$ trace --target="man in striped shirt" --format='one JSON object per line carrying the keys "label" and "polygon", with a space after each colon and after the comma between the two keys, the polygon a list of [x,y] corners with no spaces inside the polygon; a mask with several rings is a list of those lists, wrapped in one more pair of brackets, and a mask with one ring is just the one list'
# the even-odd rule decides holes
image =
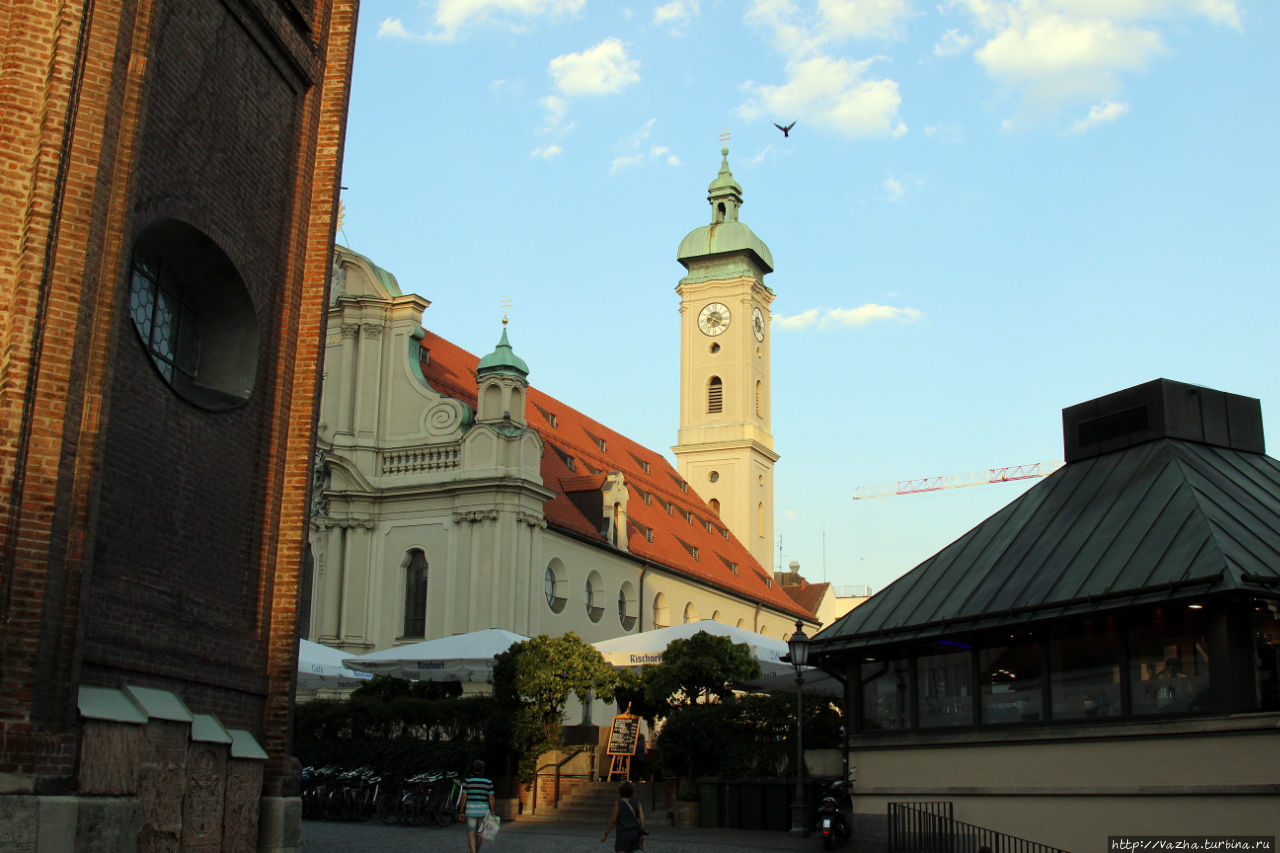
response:
{"label": "man in striped shirt", "polygon": [[479,832],[487,815],[495,810],[493,781],[484,776],[485,763],[478,759],[473,762],[471,775],[463,782],[463,797],[460,806],[459,819],[465,819],[468,833],[468,842],[470,853],[479,853],[482,842]]}

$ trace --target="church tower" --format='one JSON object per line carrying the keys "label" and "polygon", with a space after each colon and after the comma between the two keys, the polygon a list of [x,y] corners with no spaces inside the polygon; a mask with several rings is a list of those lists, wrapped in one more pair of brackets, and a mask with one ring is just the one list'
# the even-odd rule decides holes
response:
{"label": "church tower", "polygon": [[767,246],[738,218],[743,192],[730,171],[724,146],[720,171],[707,190],[712,222],[690,232],[680,243],[677,258],[688,272],[675,288],[681,299],[681,383],[679,443],[673,447],[679,472],[720,515],[721,519],[767,570],[771,566],[773,533],[773,466],[777,459],[770,430],[770,304],[775,296],[762,279],[773,270],[773,259]]}

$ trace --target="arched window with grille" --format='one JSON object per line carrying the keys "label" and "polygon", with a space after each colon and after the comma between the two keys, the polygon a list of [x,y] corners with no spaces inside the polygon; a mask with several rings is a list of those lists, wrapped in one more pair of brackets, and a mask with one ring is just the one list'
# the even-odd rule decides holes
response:
{"label": "arched window with grille", "polygon": [[424,553],[420,550],[415,549],[409,552],[405,565],[405,593],[403,638],[425,637],[428,566]]}
{"label": "arched window with grille", "polygon": [[708,413],[720,413],[723,409],[723,385],[721,380],[718,376],[714,376],[709,379],[707,397],[707,409]]}
{"label": "arched window with grille", "polygon": [[762,381],[757,380],[755,384],[755,392],[754,396],[755,414],[757,418],[763,417],[763,405],[762,401],[763,393]]}

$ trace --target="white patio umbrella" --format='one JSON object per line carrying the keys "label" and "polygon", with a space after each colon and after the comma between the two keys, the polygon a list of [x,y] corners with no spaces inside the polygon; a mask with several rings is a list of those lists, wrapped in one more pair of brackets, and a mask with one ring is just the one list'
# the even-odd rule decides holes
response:
{"label": "white patio umbrella", "polygon": [[355,688],[365,683],[373,677],[370,673],[351,670],[343,665],[343,659],[349,656],[347,652],[300,638],[298,658],[298,689],[336,688],[341,689]]}
{"label": "white patio umbrella", "polygon": [[491,679],[494,658],[515,643],[525,641],[528,637],[501,629],[486,629],[387,649],[345,659],[345,664],[352,669],[412,680],[486,682]]}
{"label": "white patio umbrella", "polygon": [[[802,692],[806,695],[814,695],[840,698],[844,696],[844,686],[838,679],[813,667],[804,667],[805,672]],[[777,691],[795,693],[796,683],[794,670],[778,675],[764,675],[760,678],[742,682],[736,685],[739,689],[762,692]]]}
{"label": "white patio umbrella", "polygon": [[708,619],[634,634],[629,634],[592,644],[614,668],[638,669],[644,665],[660,663],[667,645],[674,639],[687,639],[700,632],[729,637],[734,643],[746,643],[761,666],[762,675],[767,676],[795,672],[790,664],[779,660],[789,649],[784,641]]}

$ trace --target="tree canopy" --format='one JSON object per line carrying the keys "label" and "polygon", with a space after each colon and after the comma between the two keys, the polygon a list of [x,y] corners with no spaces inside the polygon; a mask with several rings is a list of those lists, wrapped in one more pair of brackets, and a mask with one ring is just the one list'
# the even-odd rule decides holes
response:
{"label": "tree canopy", "polygon": [[541,635],[513,645],[494,659],[493,679],[495,700],[509,715],[509,736],[512,746],[521,755],[521,776],[527,781],[531,779],[538,758],[543,752],[560,746],[563,715],[570,695],[575,695],[583,702],[589,701],[592,694],[605,701],[613,700],[618,677],[597,650],[570,631],[558,637]]}
{"label": "tree canopy", "polygon": [[648,701],[654,705],[676,706],[709,701],[713,697],[723,699],[731,694],[735,683],[759,677],[761,668],[747,644],[733,642],[730,638],[701,631],[686,639],[673,640],[667,645],[661,664],[645,667],[643,680]]}

